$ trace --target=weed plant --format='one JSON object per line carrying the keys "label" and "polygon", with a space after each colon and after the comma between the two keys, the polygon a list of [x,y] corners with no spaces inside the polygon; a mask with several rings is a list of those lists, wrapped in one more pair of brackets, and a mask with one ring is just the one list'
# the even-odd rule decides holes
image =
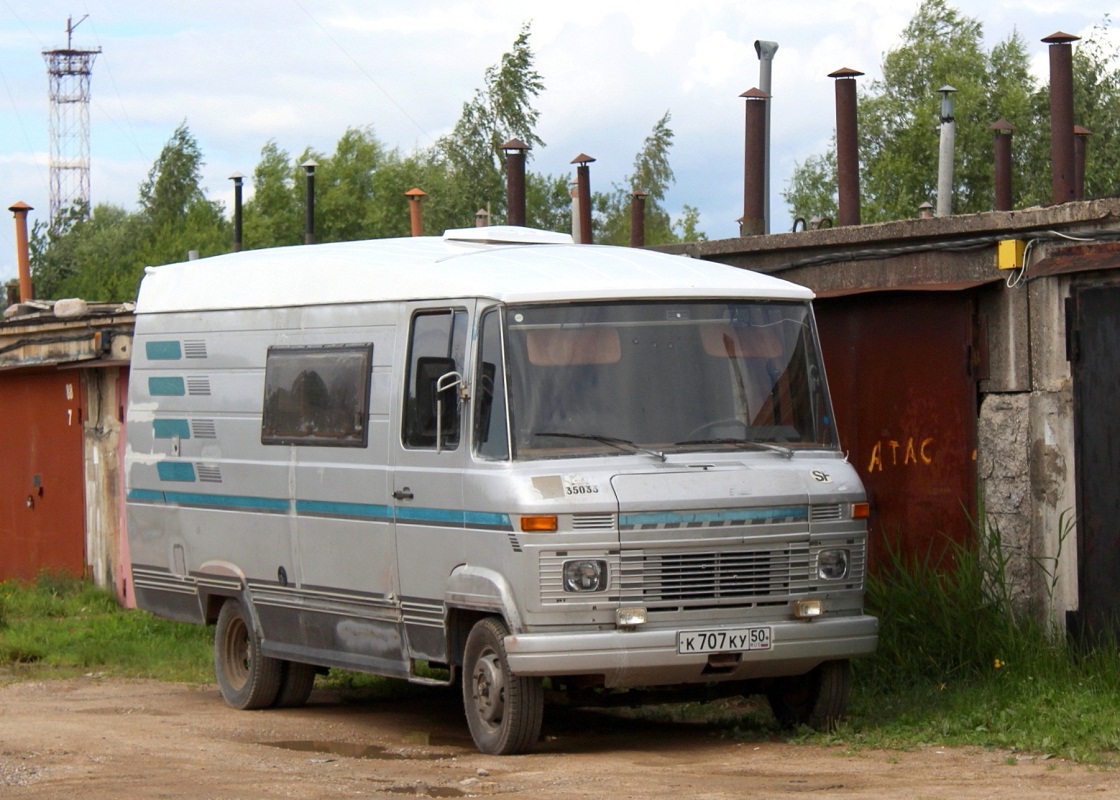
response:
{"label": "weed plant", "polygon": [[[1036,757],[1055,756],[1077,760],[1112,761],[1120,748],[1120,661],[1115,641],[1085,650],[1014,602],[1000,530],[992,525],[977,525],[975,546],[950,543],[944,552],[930,551],[917,559],[892,549],[887,565],[867,581],[868,609],[880,618],[879,650],[874,657],[855,663],[856,677],[850,722],[831,738],[877,747],[906,747],[924,744],[969,745],[1004,748]],[[1053,578],[1057,565],[1047,563],[1043,576]]]}

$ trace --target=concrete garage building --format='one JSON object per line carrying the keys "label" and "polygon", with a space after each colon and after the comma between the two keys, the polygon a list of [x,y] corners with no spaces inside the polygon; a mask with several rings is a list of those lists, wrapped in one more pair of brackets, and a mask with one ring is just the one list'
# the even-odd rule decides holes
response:
{"label": "concrete garage building", "polygon": [[123,515],[123,421],[131,347],[132,313],[129,305],[93,304],[74,300],[55,303],[32,301],[10,306],[0,327],[0,420],[3,455],[0,468],[0,580],[31,580],[44,571],[91,577],[98,585],[114,588],[122,602],[131,603],[131,594]]}
{"label": "concrete garage building", "polygon": [[675,246],[676,252],[776,275],[812,288],[841,441],[867,484],[872,502],[872,570],[891,544],[910,554],[943,553],[945,541],[972,542],[979,519],[999,529],[1010,563],[1010,578],[1023,601],[1075,631],[1109,628],[1120,615],[1114,577],[1120,573],[1120,428],[1115,412],[1120,384],[1120,199],[1112,198],[1012,211],[907,220]]}

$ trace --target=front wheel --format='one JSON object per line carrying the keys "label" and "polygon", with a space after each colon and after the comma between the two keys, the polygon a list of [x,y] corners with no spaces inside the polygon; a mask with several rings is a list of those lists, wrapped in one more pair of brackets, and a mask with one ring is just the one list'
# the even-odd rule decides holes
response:
{"label": "front wheel", "polygon": [[223,604],[216,625],[214,644],[214,659],[216,676],[222,696],[229,705],[242,710],[265,708],[273,704],[279,691],[282,677],[282,661],[261,655],[260,640],[239,600],[230,599]]}
{"label": "front wheel", "polygon": [[787,728],[807,725],[819,731],[832,731],[846,712],[850,690],[850,663],[846,660],[825,662],[806,674],[777,679],[767,694],[770,706],[779,724]]}
{"label": "front wheel", "polygon": [[489,616],[475,624],[466,640],[462,683],[465,712],[473,740],[481,752],[494,755],[509,755],[525,752],[538,740],[542,723],[544,699],[541,679],[515,676],[511,674],[504,645],[508,630],[502,621]]}

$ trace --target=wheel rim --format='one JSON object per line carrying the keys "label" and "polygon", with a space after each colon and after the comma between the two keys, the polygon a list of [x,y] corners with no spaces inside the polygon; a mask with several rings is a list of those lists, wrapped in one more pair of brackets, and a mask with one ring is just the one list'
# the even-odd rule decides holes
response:
{"label": "wheel rim", "polygon": [[226,630],[223,646],[223,668],[228,681],[233,686],[238,689],[242,688],[248,680],[250,664],[250,655],[248,629],[241,618],[232,619]]}
{"label": "wheel rim", "polygon": [[489,727],[494,728],[500,725],[504,713],[505,693],[504,675],[498,654],[488,647],[478,658],[472,676],[473,697],[476,714],[479,720]]}

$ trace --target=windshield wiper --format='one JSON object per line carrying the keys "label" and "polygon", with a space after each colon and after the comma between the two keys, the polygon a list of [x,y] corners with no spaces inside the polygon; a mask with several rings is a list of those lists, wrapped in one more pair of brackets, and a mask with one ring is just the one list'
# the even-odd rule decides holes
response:
{"label": "windshield wiper", "polygon": [[629,453],[643,453],[656,457],[663,462],[667,460],[665,454],[659,451],[641,446],[631,441],[619,438],[595,434],[584,434],[560,432],[534,432],[533,436],[540,436],[588,440],[595,441],[612,446]]}
{"label": "windshield wiper", "polygon": [[732,445],[748,449],[752,448],[772,451],[791,459],[794,454],[794,449],[780,445],[749,440],[729,438],[715,438],[711,439],[688,440],[674,443],[679,446],[714,444],[723,444]]}

